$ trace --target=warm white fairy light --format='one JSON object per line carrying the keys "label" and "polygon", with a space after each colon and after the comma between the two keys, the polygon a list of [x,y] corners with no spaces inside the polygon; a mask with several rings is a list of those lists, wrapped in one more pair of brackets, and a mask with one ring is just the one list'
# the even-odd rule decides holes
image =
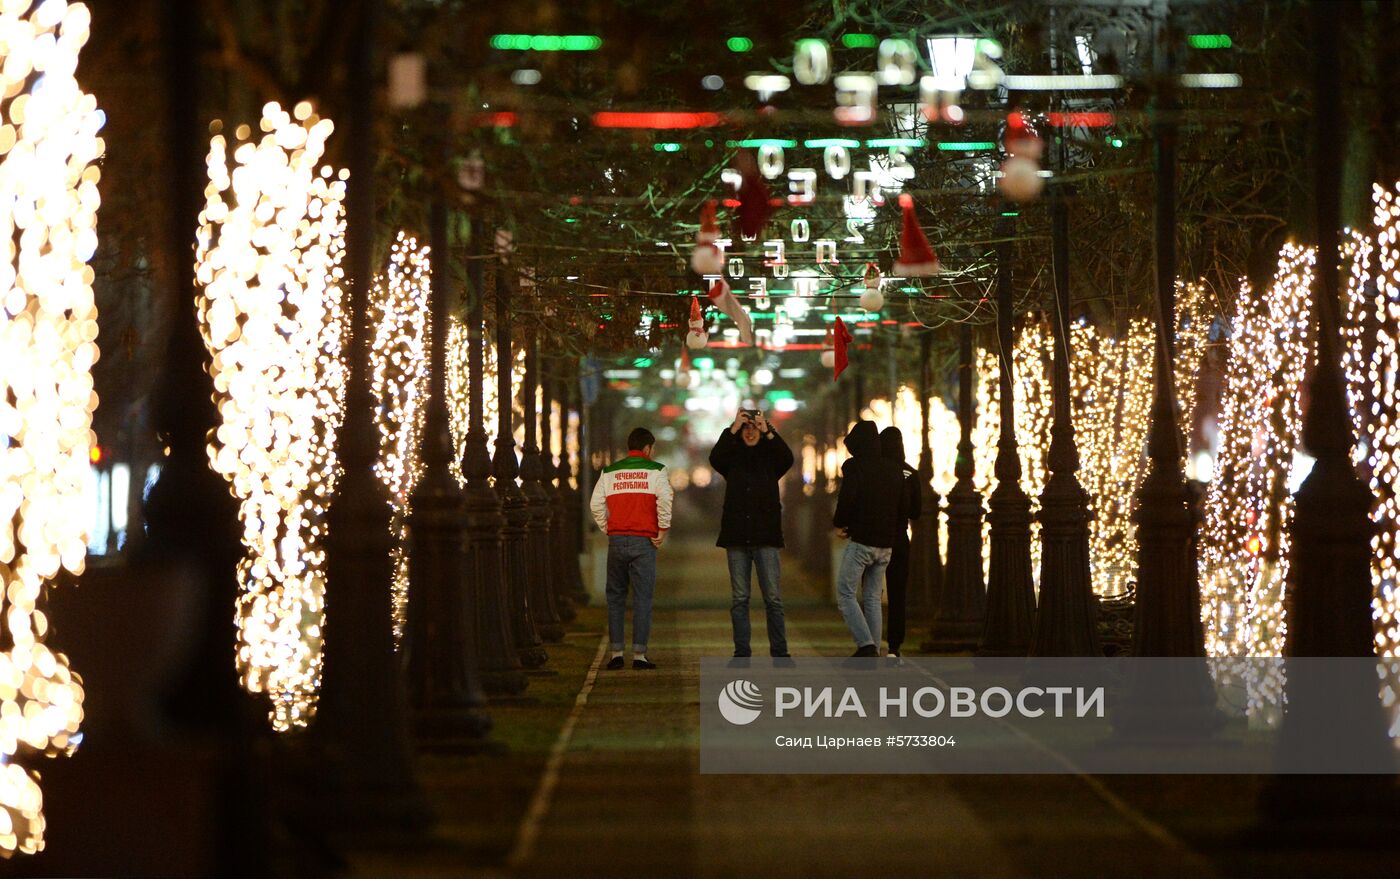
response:
{"label": "warm white fairy light", "polygon": [[81,739],[84,691],[66,656],[44,644],[50,622],[37,606],[45,589],[62,569],[78,575],[84,570],[86,540],[83,486],[93,441],[92,414],[97,404],[91,372],[97,357],[97,315],[89,263],[97,247],[98,165],[105,148],[99,134],[104,118],[93,96],[84,93],[74,76],[79,53],[89,37],[90,14],[86,6],[53,0],[44,3],[10,2],[0,5],[0,202],[0,234],[9,246],[0,270],[0,348],[5,366],[0,372],[0,427],[5,464],[0,470],[0,570],[5,608],[0,626],[0,766],[0,855],[37,852],[44,847],[44,821],[39,776],[16,759],[21,754],[71,754]]}
{"label": "warm white fairy light", "polygon": [[270,695],[274,728],[306,725],[313,711],[320,677],[324,589],[324,516],[337,477],[334,444],[343,409],[345,371],[340,349],[347,330],[341,298],[346,172],[317,166],[334,126],[303,101],[290,115],[274,102],[264,106],[257,140],[241,125],[230,161],[229,146],[222,134],[211,139],[205,207],[200,216],[196,269],[201,330],[212,357],[211,369],[221,420],[208,452],[214,469],[227,478],[240,502],[245,556],[237,569],[243,591],[236,614],[239,631],[237,660],[246,688]]}
{"label": "warm white fairy light", "polygon": [[1273,282],[1265,296],[1256,295],[1247,284],[1242,285],[1230,338],[1223,410],[1220,419],[1221,446],[1206,500],[1206,519],[1200,541],[1200,571],[1207,652],[1217,656],[1280,656],[1286,635],[1283,600],[1288,571],[1289,527],[1293,508],[1288,486],[1301,430],[1301,382],[1311,355],[1309,332],[1314,250],[1289,243],[1282,248]]}
{"label": "warm white fairy light", "polygon": [[1071,337],[1074,348],[1072,382],[1075,400],[1076,438],[1081,457],[1080,483],[1089,495],[1093,518],[1090,524],[1090,572],[1093,591],[1100,596],[1119,596],[1130,591],[1135,581],[1137,565],[1136,527],[1132,520],[1135,493],[1146,470],[1145,450],[1154,385],[1155,332],[1152,320],[1132,317],[1118,334],[1111,335],[1091,325],[1073,325]]}
{"label": "warm white fairy light", "polygon": [[1345,358],[1349,395],[1359,436],[1358,455],[1374,496],[1372,519],[1377,529],[1373,537],[1373,609],[1376,650],[1382,656],[1400,656],[1400,534],[1400,498],[1395,487],[1400,480],[1400,412],[1398,406],[1400,375],[1400,182],[1393,187],[1373,186],[1373,237],[1353,234],[1343,245],[1343,257],[1349,268],[1345,330],[1348,342]]}
{"label": "warm white fairy light", "polygon": [[[1104,597],[1129,592],[1136,572],[1135,526],[1131,518],[1133,499],[1146,470],[1145,448],[1153,390],[1154,330],[1151,320],[1134,317],[1117,337],[1083,323],[1071,324],[1071,399],[1081,467],[1077,477],[1091,498],[1090,565],[1093,590]],[[1022,471],[1021,486],[1031,498],[1034,512],[1048,477],[1047,461],[1053,415],[1053,336],[1045,319],[1033,316],[1018,329],[1013,354],[1017,435]],[[1196,380],[1209,327],[1203,284],[1181,284],[1182,321],[1177,333],[1176,384],[1184,432],[1194,416]],[[978,412],[973,434],[979,491],[988,494],[995,486],[994,470],[999,434],[999,367],[993,351],[978,351]],[[1039,522],[1032,522],[1032,571],[1038,582],[1040,570]]]}
{"label": "warm white fairy light", "polygon": [[390,494],[393,571],[391,584],[394,638],[398,641],[403,636],[408,598],[408,535],[409,499],[422,473],[419,452],[427,409],[429,370],[429,333],[430,261],[429,248],[401,230],[392,246],[386,274],[375,278],[371,295],[370,322],[374,332],[370,347],[371,387],[375,402],[375,421],[380,437],[380,454],[375,470]]}
{"label": "warm white fairy light", "polygon": [[[459,468],[465,447],[469,412],[469,387],[468,337],[466,325],[454,316],[450,320],[449,332],[445,354],[447,362],[447,396],[453,445],[456,451],[451,467],[454,476],[465,486],[465,477]],[[482,426],[488,438],[488,448],[494,457],[495,439],[498,422],[498,378],[495,345],[483,343],[482,394],[483,399]],[[513,352],[512,390],[518,394],[524,379],[525,350],[521,348]],[[518,411],[512,422],[517,432],[524,427]]]}

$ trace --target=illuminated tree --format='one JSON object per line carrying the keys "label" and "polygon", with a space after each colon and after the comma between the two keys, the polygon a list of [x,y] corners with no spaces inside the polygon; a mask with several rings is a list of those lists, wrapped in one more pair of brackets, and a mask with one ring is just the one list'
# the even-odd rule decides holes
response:
{"label": "illuminated tree", "polygon": [[231,163],[228,142],[221,133],[211,139],[205,207],[200,216],[196,269],[200,328],[212,358],[211,369],[222,423],[208,449],[212,466],[229,481],[240,502],[245,555],[237,571],[243,591],[238,608],[238,666],[248,690],[269,694],[273,727],[280,730],[309,722],[319,684],[324,596],[325,512],[336,482],[335,438],[342,416],[345,372],[340,350],[346,329],[341,300],[345,175],[317,166],[334,126],[303,101],[290,115],[274,102],[264,106],[257,140],[247,125],[237,127]]}
{"label": "illuminated tree", "polygon": [[1200,568],[1207,652],[1213,655],[1280,656],[1288,628],[1282,602],[1288,573],[1289,523],[1293,511],[1289,485],[1301,428],[1301,384],[1309,355],[1310,299],[1315,251],[1289,242],[1280,251],[1277,269],[1267,295],[1257,296],[1247,283],[1242,286],[1230,339],[1223,412],[1220,419],[1221,446],[1206,500],[1206,519],[1201,537]]}
{"label": "illuminated tree", "polygon": [[1378,655],[1400,656],[1400,591],[1397,587],[1397,573],[1400,569],[1400,497],[1395,486],[1400,476],[1400,414],[1397,410],[1397,384],[1400,380],[1400,283],[1396,282],[1400,259],[1400,201],[1396,187],[1373,186],[1373,240],[1369,235],[1353,233],[1343,243],[1343,262],[1349,265],[1345,328],[1348,341],[1345,362],[1350,403],[1358,436],[1357,459],[1376,497],[1371,516],[1377,530],[1373,537],[1374,614]]}
{"label": "illuminated tree", "polygon": [[394,537],[392,595],[395,640],[402,640],[408,599],[408,535],[409,499],[422,473],[419,451],[427,411],[430,273],[429,248],[400,230],[391,250],[387,274],[376,278],[371,292],[370,321],[374,334],[370,344],[371,390],[376,403],[375,422],[380,434],[380,458],[375,470],[389,492],[392,511],[390,529]]}
{"label": "illuminated tree", "polygon": [[8,3],[0,11],[0,58],[0,192],[6,205],[0,216],[8,256],[0,266],[0,347],[6,367],[0,373],[0,427],[5,465],[0,470],[0,504],[5,511],[0,529],[0,574],[4,589],[0,631],[0,804],[0,854],[38,852],[45,844],[39,774],[18,761],[25,754],[70,754],[81,741],[84,689],[65,656],[45,644],[50,622],[40,605],[45,590],[62,572],[83,573],[86,551],[84,483],[94,439],[90,426],[97,401],[92,378],[98,330],[91,261],[97,246],[96,223],[104,115],[74,77],[80,51],[88,39],[90,16],[84,5]]}

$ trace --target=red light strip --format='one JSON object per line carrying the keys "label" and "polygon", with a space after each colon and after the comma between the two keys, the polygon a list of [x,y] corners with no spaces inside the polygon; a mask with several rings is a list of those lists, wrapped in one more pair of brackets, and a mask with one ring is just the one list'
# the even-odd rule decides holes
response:
{"label": "red light strip", "polygon": [[722,114],[711,112],[631,112],[608,111],[595,113],[591,119],[595,127],[610,128],[681,129],[711,127],[724,124],[725,120]]}
{"label": "red light strip", "polygon": [[1048,114],[1049,124],[1054,127],[1107,127],[1113,125],[1115,120],[1114,114],[1110,112],[1071,112],[1067,113],[1053,112]]}

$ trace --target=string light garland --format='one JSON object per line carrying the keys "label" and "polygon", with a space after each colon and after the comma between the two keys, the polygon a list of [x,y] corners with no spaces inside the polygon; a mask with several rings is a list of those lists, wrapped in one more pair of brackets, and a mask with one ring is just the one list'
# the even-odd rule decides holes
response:
{"label": "string light garland", "polygon": [[320,677],[324,595],[325,515],[338,473],[333,447],[343,412],[345,377],[341,348],[348,329],[342,303],[345,172],[317,166],[334,126],[303,101],[289,114],[274,102],[263,107],[257,140],[247,125],[238,127],[232,149],[222,133],[211,138],[205,208],[201,211],[196,260],[197,304],[202,336],[212,357],[211,369],[221,421],[208,450],[213,468],[227,479],[240,502],[245,554],[236,571],[243,591],[237,609],[237,664],[247,689],[268,694],[275,730],[305,725],[313,714]]}
{"label": "string light garland", "polygon": [[38,606],[45,589],[63,570],[81,575],[86,551],[84,481],[95,439],[90,427],[97,402],[91,371],[97,357],[97,315],[90,262],[97,247],[96,220],[104,115],[74,77],[80,51],[88,40],[91,15],[86,6],[53,0],[42,3],[7,3],[0,10],[3,63],[0,67],[0,189],[6,208],[0,215],[9,256],[0,266],[0,350],[8,367],[0,375],[0,413],[5,465],[1,474],[0,572],[5,598],[0,656],[0,798],[0,855],[32,854],[44,848],[43,800],[38,773],[21,764],[27,754],[70,755],[82,740],[84,689],[66,656],[48,647],[49,618]]}
{"label": "string light garland", "polygon": [[1288,571],[1289,527],[1293,508],[1289,484],[1301,430],[1301,384],[1311,354],[1309,340],[1311,296],[1315,250],[1289,242],[1281,249],[1273,282],[1265,295],[1259,297],[1247,283],[1242,284],[1230,340],[1220,432],[1221,447],[1207,494],[1200,550],[1202,613],[1208,654],[1215,656],[1281,656],[1287,630],[1283,601]]}
{"label": "string light garland", "polygon": [[429,345],[430,249],[402,230],[391,247],[387,272],[373,280],[369,315],[373,333],[370,348],[371,390],[376,404],[374,418],[380,439],[380,454],[374,470],[389,492],[391,509],[390,529],[393,536],[392,614],[395,642],[402,641],[408,598],[408,539],[409,499],[422,474],[419,450],[426,417],[429,376]]}
{"label": "string light garland", "polygon": [[1400,182],[1391,187],[1373,185],[1373,238],[1351,232],[1344,241],[1342,257],[1349,269],[1344,332],[1347,340],[1344,362],[1353,420],[1360,438],[1355,455],[1375,497],[1371,517],[1376,529],[1373,538],[1373,613],[1377,654],[1390,657],[1400,656],[1400,590],[1397,586],[1397,573],[1400,569],[1400,498],[1395,487],[1400,478],[1400,411],[1396,411],[1400,376],[1400,264]]}

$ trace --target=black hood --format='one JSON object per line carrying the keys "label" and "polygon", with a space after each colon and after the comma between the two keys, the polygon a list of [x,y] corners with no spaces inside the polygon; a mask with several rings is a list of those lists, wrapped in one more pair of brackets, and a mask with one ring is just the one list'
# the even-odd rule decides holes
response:
{"label": "black hood", "polygon": [[879,434],[874,422],[862,419],[855,423],[845,438],[845,444],[848,452],[854,457],[879,454]]}
{"label": "black hood", "polygon": [[889,426],[879,433],[880,456],[903,464],[905,454],[902,433],[897,426]]}

